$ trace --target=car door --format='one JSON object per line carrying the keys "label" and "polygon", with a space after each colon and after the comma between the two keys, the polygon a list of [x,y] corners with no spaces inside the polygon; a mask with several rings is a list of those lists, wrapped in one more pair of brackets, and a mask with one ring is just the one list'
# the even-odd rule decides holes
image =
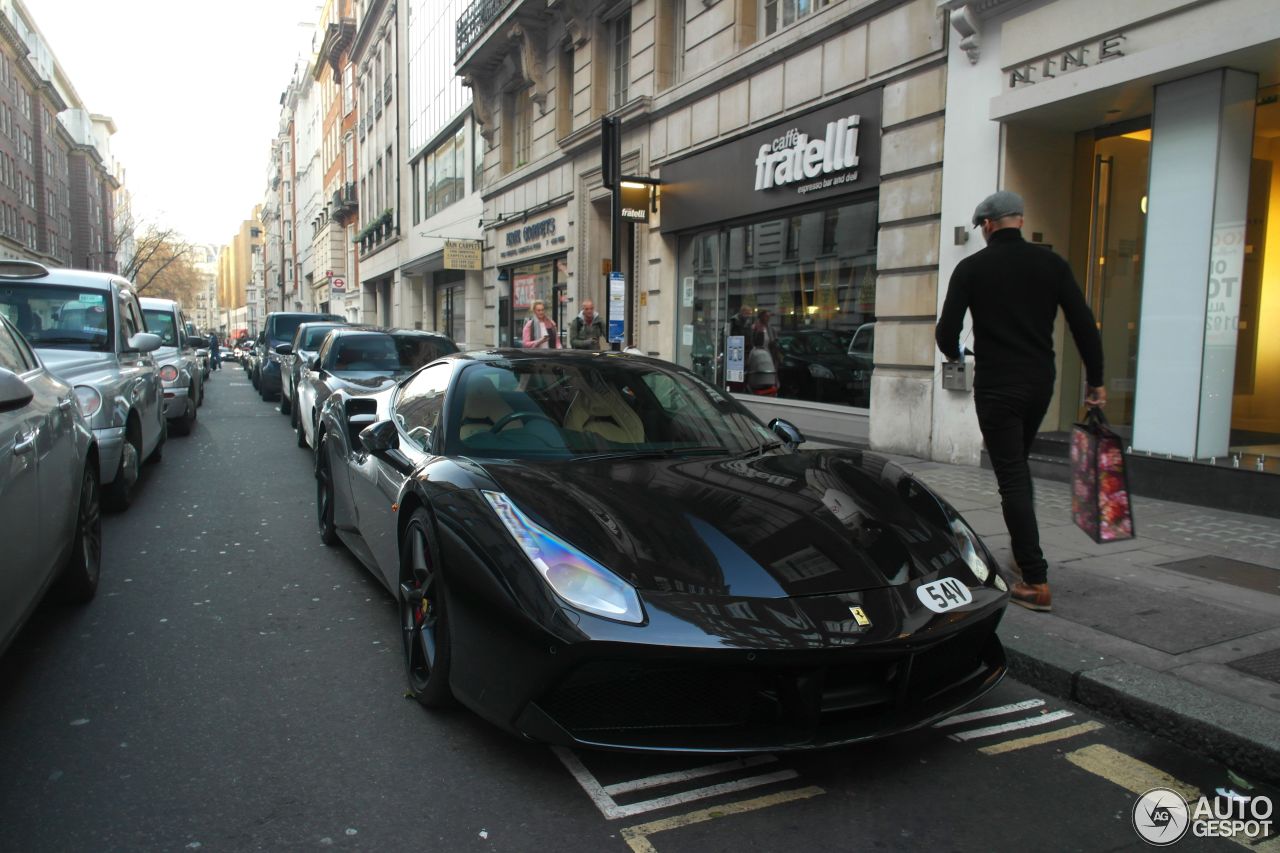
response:
{"label": "car door", "polygon": [[414,375],[392,398],[391,419],[398,425],[402,463],[400,468],[361,449],[351,465],[352,490],[360,533],[383,570],[390,588],[394,589],[398,583],[398,553],[397,514],[392,507],[397,504],[407,475],[402,468],[413,465],[425,457],[435,431],[438,427],[447,388],[453,372],[453,364],[441,363],[429,367]]}
{"label": "car door", "polygon": [[[48,576],[58,546],[41,528],[45,521],[40,498],[40,447],[48,447],[49,436],[41,436],[41,428],[49,413],[57,411],[57,402],[40,383],[27,382],[35,397],[24,405],[0,410],[0,542],[4,543],[4,559],[0,560],[0,642],[4,641],[22,618]],[[0,366],[26,380],[35,373],[9,326],[0,321]]]}

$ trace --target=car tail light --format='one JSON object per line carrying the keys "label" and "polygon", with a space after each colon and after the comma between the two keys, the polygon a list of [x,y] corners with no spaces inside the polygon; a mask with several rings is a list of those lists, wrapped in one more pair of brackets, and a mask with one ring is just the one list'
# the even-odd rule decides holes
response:
{"label": "car tail light", "polygon": [[160,379],[165,382],[173,382],[177,381],[179,373],[177,368],[172,365],[166,365],[160,368],[159,373]]}
{"label": "car tail light", "polygon": [[87,386],[76,386],[74,390],[78,405],[82,413],[86,418],[90,418],[100,410],[102,405],[102,399],[100,393],[94,388]]}

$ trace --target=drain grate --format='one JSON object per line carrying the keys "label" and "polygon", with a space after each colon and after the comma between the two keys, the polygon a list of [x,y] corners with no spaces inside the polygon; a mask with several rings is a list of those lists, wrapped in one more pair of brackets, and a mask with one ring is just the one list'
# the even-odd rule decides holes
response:
{"label": "drain grate", "polygon": [[1217,556],[1204,556],[1159,564],[1160,567],[1203,578],[1222,582],[1244,588],[1280,596],[1280,570],[1266,566]]}
{"label": "drain grate", "polygon": [[1272,650],[1234,661],[1228,662],[1228,666],[1239,671],[1280,684],[1280,650]]}

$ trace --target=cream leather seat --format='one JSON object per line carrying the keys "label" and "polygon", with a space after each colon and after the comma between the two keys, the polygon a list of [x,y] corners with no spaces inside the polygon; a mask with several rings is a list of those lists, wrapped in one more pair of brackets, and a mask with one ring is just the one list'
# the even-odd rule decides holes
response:
{"label": "cream leather seat", "polygon": [[[504,417],[513,411],[490,381],[483,377],[473,377],[468,382],[459,433],[459,437],[464,440],[476,434],[487,432]],[[513,420],[503,429],[523,427],[521,420]]]}
{"label": "cream leather seat", "polygon": [[566,412],[564,427],[569,430],[593,433],[613,442],[625,444],[642,444],[645,440],[643,422],[614,388],[590,389],[582,388]]}

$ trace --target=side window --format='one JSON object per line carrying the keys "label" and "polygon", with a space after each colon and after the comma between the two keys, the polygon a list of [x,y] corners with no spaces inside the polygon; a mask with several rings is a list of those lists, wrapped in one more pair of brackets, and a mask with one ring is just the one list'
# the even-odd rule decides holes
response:
{"label": "side window", "polygon": [[448,386],[454,367],[449,364],[439,364],[426,369],[419,373],[403,388],[394,404],[393,417],[400,429],[422,450],[426,451],[432,434],[439,424],[444,400],[444,393]]}
{"label": "side window", "polygon": [[328,370],[332,368],[331,360],[334,347],[334,343],[341,336],[335,335],[331,335],[326,337],[318,353],[318,358],[321,368]]}
{"label": "side window", "polygon": [[145,329],[145,325],[138,317],[134,305],[127,297],[121,296],[118,302],[120,349],[123,350],[127,348],[129,339],[138,332]]}
{"label": "side window", "polygon": [[0,322],[0,366],[15,373],[21,374],[34,367],[34,362],[29,362],[23,345],[14,335],[6,323]]}

